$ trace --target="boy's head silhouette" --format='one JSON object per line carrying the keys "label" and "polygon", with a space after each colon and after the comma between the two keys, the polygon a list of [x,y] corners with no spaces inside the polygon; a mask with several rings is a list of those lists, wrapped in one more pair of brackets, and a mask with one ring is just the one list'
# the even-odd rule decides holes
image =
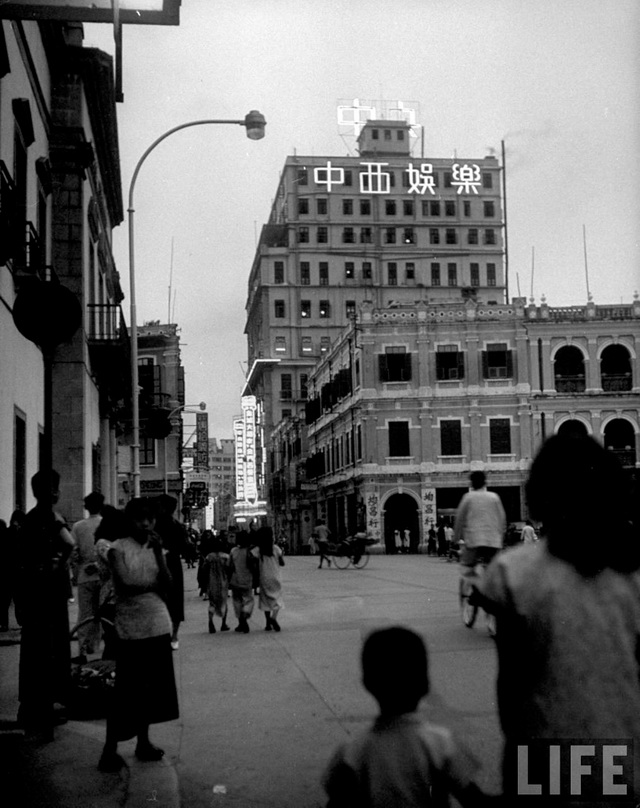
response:
{"label": "boy's head silhouette", "polygon": [[361,659],[363,685],[377,701],[383,714],[398,714],[414,711],[423,697],[429,692],[428,660],[426,647],[422,638],[412,630],[398,626],[372,631],[363,644]]}

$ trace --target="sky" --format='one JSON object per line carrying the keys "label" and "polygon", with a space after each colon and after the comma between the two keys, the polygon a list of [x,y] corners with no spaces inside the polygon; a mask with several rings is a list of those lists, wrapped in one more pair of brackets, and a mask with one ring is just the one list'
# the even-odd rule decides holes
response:
{"label": "sky", "polygon": [[[148,157],[137,178],[134,195],[137,321],[170,320],[179,324],[188,404],[207,402],[210,437],[231,437],[246,371],[245,304],[257,237],[267,218],[287,155],[355,155],[354,140],[338,126],[336,106],[353,99],[414,102],[424,131],[425,157],[481,158],[505,143],[506,159],[510,295],[543,296],[554,306],[585,304],[588,286],[596,304],[630,303],[640,284],[640,5],[637,0],[282,0],[182,0],[180,26],[123,26],[123,102],[117,105],[124,206],[127,210],[129,185],[136,162],[156,138],[174,126],[202,118],[239,119],[255,108],[268,120],[264,140],[250,142],[240,126],[199,126],[173,134]],[[128,234],[126,220],[114,231],[114,254],[126,297],[123,306],[129,319]],[[84,44],[114,54],[112,26],[86,24]]]}

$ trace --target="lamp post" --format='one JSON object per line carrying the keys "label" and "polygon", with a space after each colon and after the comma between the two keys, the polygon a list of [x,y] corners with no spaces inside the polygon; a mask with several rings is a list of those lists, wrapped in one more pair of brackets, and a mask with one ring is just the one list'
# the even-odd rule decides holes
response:
{"label": "lamp post", "polygon": [[140,426],[138,392],[139,383],[138,366],[137,323],[135,277],[134,207],[133,203],[135,184],[140,170],[147,157],[165,139],[176,132],[186,128],[203,125],[216,125],[227,124],[245,126],[248,139],[257,140],[263,138],[266,122],[264,115],[253,109],[242,119],[207,119],[188,122],[172,128],[156,139],[147,149],[136,164],[129,187],[128,207],[130,297],[131,361],[132,429],[132,463],[133,493],[134,497],[140,497]]}
{"label": "lamp post", "polygon": [[[167,419],[170,423],[173,416],[179,411],[194,412],[206,410],[206,402],[203,401],[198,404],[190,405],[181,405],[175,408],[168,414]],[[167,459],[167,442],[169,435],[163,439],[163,451],[164,459],[163,463],[164,479],[164,493],[168,495],[168,482]]]}

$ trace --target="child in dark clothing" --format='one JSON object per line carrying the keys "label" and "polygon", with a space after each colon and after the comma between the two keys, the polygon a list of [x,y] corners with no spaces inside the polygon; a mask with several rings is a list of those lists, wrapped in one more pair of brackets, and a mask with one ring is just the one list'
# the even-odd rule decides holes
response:
{"label": "child in dark clothing", "polygon": [[429,690],[427,652],[422,637],[410,630],[399,626],[373,631],[364,643],[361,660],[364,686],[378,702],[380,712],[372,727],[353,740],[342,745],[334,754],[328,766],[323,782],[328,798],[327,808],[422,808],[449,805],[448,795],[453,794],[463,806],[483,805],[494,799],[485,796],[471,778],[477,766],[457,746],[449,729],[427,723],[416,712],[420,702]]}

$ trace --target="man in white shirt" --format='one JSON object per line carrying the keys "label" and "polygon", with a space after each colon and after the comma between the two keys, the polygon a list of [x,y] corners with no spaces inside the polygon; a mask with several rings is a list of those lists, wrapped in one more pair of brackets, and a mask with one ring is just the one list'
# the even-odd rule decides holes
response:
{"label": "man in white shirt", "polygon": [[71,531],[75,544],[71,560],[78,580],[78,618],[80,623],[83,619],[94,618],[94,622],[81,627],[79,631],[79,661],[86,661],[87,654],[93,654],[100,637],[101,626],[98,617],[99,599],[102,583],[100,579],[97,554],[95,544],[95,532],[102,519],[100,513],[104,505],[104,496],[97,492],[92,492],[84,498],[84,506],[90,516],[75,523]]}
{"label": "man in white shirt", "polygon": [[460,560],[463,567],[462,575],[473,575],[476,565],[482,561],[489,561],[502,548],[506,529],[506,515],[500,497],[495,493],[487,490],[485,474],[481,471],[475,471],[470,474],[471,490],[463,496],[456,512],[454,531],[454,543],[464,542]]}

